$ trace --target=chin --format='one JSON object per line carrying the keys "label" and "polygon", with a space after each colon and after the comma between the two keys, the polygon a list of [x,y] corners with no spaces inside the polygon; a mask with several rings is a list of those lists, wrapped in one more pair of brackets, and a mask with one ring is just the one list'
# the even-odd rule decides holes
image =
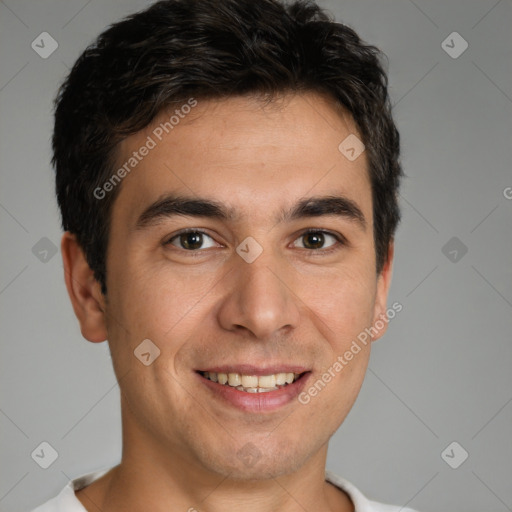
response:
{"label": "chin", "polygon": [[233,452],[234,444],[230,447],[230,453],[223,452],[223,456],[202,453],[202,465],[210,471],[234,480],[244,481],[265,480],[273,479],[297,471],[310,457],[312,453],[306,452],[304,444],[298,443],[294,446],[283,442],[279,447],[261,440],[254,442],[250,441],[243,445],[237,450]]}

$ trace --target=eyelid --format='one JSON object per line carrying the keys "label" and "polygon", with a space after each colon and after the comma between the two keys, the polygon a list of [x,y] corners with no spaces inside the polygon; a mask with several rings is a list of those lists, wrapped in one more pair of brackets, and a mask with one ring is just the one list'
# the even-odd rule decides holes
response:
{"label": "eyelid", "polygon": [[[217,245],[223,245],[217,242],[213,236],[203,229],[199,228],[185,228],[174,233],[170,236],[166,237],[162,243],[162,245],[172,245],[172,241],[181,235],[189,233],[199,233],[208,237],[212,239]],[[192,253],[194,252],[196,253],[206,249],[199,249],[194,251],[190,250],[186,252]],[[181,248],[176,248],[179,249]]]}
{"label": "eyelid", "polygon": [[[342,247],[349,245],[347,239],[342,234],[325,229],[319,228],[308,228],[297,233],[292,243],[304,236],[311,233],[322,233],[333,237],[338,242],[329,247],[317,249],[298,248],[312,255],[316,254],[320,255],[336,251]],[[218,245],[223,246],[216,239],[205,230],[200,228],[184,228],[168,237],[166,237],[162,243],[162,245],[173,245],[171,242],[182,234],[191,233],[200,233],[212,239]],[[177,250],[185,251],[190,255],[199,254],[211,248],[192,250],[188,250],[176,247]]]}
{"label": "eyelid", "polygon": [[320,233],[328,235],[333,237],[337,242],[331,246],[326,248],[322,248],[314,250],[312,249],[298,248],[304,250],[311,254],[315,254],[328,253],[336,250],[343,246],[348,246],[348,241],[344,236],[339,233],[330,231],[330,230],[319,228],[309,228],[302,231],[294,238],[293,242],[306,235],[312,233]]}

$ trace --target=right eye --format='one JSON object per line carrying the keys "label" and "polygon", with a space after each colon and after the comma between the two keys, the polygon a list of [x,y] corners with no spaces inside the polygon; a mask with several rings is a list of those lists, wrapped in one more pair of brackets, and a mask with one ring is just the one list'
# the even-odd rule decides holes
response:
{"label": "right eye", "polygon": [[[203,231],[195,229],[186,229],[172,236],[164,245],[171,245],[189,251],[196,251],[200,249],[205,249],[217,246],[212,237]],[[205,236],[212,241],[210,245],[206,247],[202,246],[205,242]]]}

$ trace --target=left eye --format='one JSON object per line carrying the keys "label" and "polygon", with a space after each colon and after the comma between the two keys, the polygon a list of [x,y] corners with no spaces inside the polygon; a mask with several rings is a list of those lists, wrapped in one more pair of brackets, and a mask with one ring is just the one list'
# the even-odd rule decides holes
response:
{"label": "left eye", "polygon": [[[167,243],[178,247],[186,250],[193,251],[193,250],[210,248],[215,246],[215,243],[211,237],[205,233],[200,231],[186,231],[188,232],[183,232],[171,238]],[[210,239],[211,243],[205,247],[203,244],[205,238]]]}
{"label": "left eye", "polygon": [[[195,230],[181,232],[169,239],[166,243],[188,251],[194,251],[211,248],[217,246],[213,238],[204,232]],[[326,249],[334,246],[342,241],[336,236],[325,231],[313,230],[301,234],[294,242],[292,246],[306,249],[315,250]],[[327,246],[325,242],[330,242]],[[296,245],[301,242],[301,245]]]}
{"label": "left eye", "polygon": [[[297,240],[298,241],[302,240],[303,244],[301,248],[316,250],[334,246],[336,243],[341,241],[337,237],[327,232],[323,231],[310,231],[302,234]],[[332,241],[331,245],[325,246],[326,239]]]}

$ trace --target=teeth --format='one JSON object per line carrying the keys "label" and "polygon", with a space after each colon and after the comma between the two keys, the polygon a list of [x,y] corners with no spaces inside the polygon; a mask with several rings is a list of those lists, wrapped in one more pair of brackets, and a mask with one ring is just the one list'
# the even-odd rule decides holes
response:
{"label": "teeth", "polygon": [[260,393],[272,391],[280,389],[278,387],[266,388],[254,387],[250,387],[238,386],[234,389],[240,390],[238,391],[243,391],[251,393]]}
{"label": "teeth", "polygon": [[258,379],[258,386],[264,388],[268,388],[275,387],[276,383],[276,375],[270,375],[268,376],[260,376]]}
{"label": "teeth", "polygon": [[214,382],[224,385],[228,385],[242,391],[251,393],[266,392],[276,390],[286,385],[294,382],[301,374],[295,373],[281,373],[263,376],[243,375],[236,373],[225,373],[203,372],[203,376]]}
{"label": "teeth", "polygon": [[229,373],[228,376],[228,382],[230,386],[235,387],[241,385],[241,378],[240,374],[236,373]]}
{"label": "teeth", "polygon": [[286,373],[278,373],[280,374],[276,374],[276,385],[284,385],[286,382]]}
{"label": "teeth", "polygon": [[258,386],[258,377],[256,376],[250,376],[242,375],[241,378],[241,382],[243,387],[246,388],[257,388]]}

